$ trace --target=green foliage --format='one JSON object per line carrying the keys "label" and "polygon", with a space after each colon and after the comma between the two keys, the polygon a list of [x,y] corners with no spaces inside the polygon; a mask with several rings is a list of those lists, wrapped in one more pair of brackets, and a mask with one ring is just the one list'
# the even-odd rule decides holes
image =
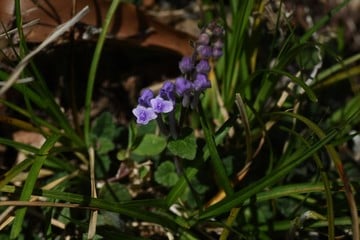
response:
{"label": "green foliage", "polygon": [[155,135],[153,134],[145,134],[138,146],[132,151],[135,154],[143,156],[155,156],[161,153],[166,147],[166,141],[164,137]]}
{"label": "green foliage", "polygon": [[98,159],[97,163],[102,167],[97,167],[95,171],[98,178],[103,178],[109,170],[111,165],[111,160],[107,153],[114,150],[116,145],[114,143],[116,136],[117,138],[122,129],[117,127],[112,119],[112,115],[108,112],[104,112],[98,117],[94,120],[94,124],[91,130],[91,139],[95,147],[96,145],[96,151]]}
{"label": "green foliage", "polygon": [[128,190],[124,185],[120,184],[112,184],[110,183],[103,187],[100,192],[100,198],[101,198],[107,201],[117,202],[122,201],[127,201],[131,200],[131,195],[130,195]]}
{"label": "green foliage", "polygon": [[[359,239],[358,199],[359,171],[357,159],[360,115],[360,97],[358,85],[360,53],[351,52],[347,45],[343,29],[338,29],[324,38],[318,37],[334,15],[350,1],[345,0],[321,17],[311,26],[303,32],[293,28],[292,21],[285,12],[285,2],[279,1],[280,6],[267,5],[266,1],[243,1],[231,0],[228,5],[208,0],[204,22],[216,19],[225,26],[226,36],[223,57],[217,62],[215,71],[210,73],[212,89],[200,96],[201,105],[190,115],[175,113],[183,117],[180,136],[165,137],[160,134],[155,121],[140,127],[132,120],[125,126],[118,125],[112,112],[105,112],[94,118],[89,115],[98,64],[110,22],[119,1],[113,1],[98,41],[90,69],[84,101],[84,122],[79,122],[74,115],[70,118],[59,100],[50,89],[37,66],[31,63],[21,75],[35,79],[31,84],[15,84],[12,90],[22,97],[20,103],[12,102],[12,98],[1,98],[0,103],[7,108],[6,113],[0,116],[0,123],[10,125],[14,128],[38,133],[45,139],[40,147],[18,142],[5,135],[0,137],[0,142],[7,150],[25,154],[25,159],[8,167],[1,160],[0,192],[3,200],[0,204],[1,211],[9,211],[14,217],[14,221],[2,214],[0,224],[9,223],[0,235],[0,239],[26,239],[30,231],[32,238],[49,237],[60,238],[59,231],[69,234],[75,239],[88,238],[90,221],[96,221],[94,239],[143,239],[140,228],[133,227],[142,223],[160,225],[164,233],[180,239],[276,239],[293,238],[310,239],[309,234],[314,232],[329,239],[346,238]],[[16,22],[20,38],[19,61],[29,52],[22,29],[21,1],[15,0]],[[0,69],[0,81],[6,81],[11,73]],[[66,102],[73,103],[76,97],[69,94]],[[64,225],[60,230],[52,222]],[[336,39],[326,40],[337,33]],[[76,113],[78,109],[74,108],[70,112]]]}
{"label": "green foliage", "polygon": [[196,140],[194,134],[194,133],[191,129],[187,128],[182,131],[182,135],[180,137],[176,139],[171,139],[168,143],[167,149],[174,155],[184,159],[191,160],[195,159],[197,148]]}
{"label": "green foliage", "polygon": [[175,170],[175,166],[172,162],[168,161],[164,161],[166,162],[161,163],[156,170],[155,173],[154,177],[156,182],[166,187],[171,187],[175,185],[179,178]]}

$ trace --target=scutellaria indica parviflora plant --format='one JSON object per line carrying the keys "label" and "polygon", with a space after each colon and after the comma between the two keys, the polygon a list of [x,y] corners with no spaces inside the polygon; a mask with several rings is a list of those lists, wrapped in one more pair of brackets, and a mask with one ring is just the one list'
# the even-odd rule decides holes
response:
{"label": "scutellaria indica parviflora plant", "polygon": [[[138,105],[132,111],[136,118],[137,124],[146,125],[151,121],[156,120],[161,131],[165,135],[169,135],[175,139],[179,136],[180,121],[176,119],[175,114],[176,108],[188,108],[196,110],[198,105],[201,94],[207,89],[211,87],[211,83],[208,77],[211,67],[210,63],[211,59],[216,60],[222,56],[223,52],[223,43],[224,31],[223,27],[214,21],[203,28],[196,41],[192,44],[194,49],[191,56],[184,56],[179,63],[179,69],[183,75],[176,78],[175,82],[169,81],[164,82],[157,96],[155,96],[154,92],[148,88],[144,89],[141,93],[138,99]],[[164,118],[166,114],[168,117]]]}

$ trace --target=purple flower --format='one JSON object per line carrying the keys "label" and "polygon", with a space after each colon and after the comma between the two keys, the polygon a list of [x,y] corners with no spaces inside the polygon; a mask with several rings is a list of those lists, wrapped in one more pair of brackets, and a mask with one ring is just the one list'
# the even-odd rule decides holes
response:
{"label": "purple flower", "polygon": [[210,46],[204,45],[199,45],[196,50],[197,50],[198,54],[199,54],[201,59],[207,59],[211,57],[212,55],[212,48]]}
{"label": "purple flower", "polygon": [[157,115],[152,108],[148,107],[144,107],[144,106],[139,105],[131,111],[136,116],[138,125],[139,124],[146,125],[150,121],[157,118]]}
{"label": "purple flower", "polygon": [[163,85],[159,92],[159,96],[164,99],[167,100],[171,100],[174,104],[175,100],[175,84],[169,81],[166,81]]}
{"label": "purple flower", "polygon": [[153,111],[157,113],[166,113],[171,112],[174,108],[174,104],[173,102],[168,100],[164,100],[162,97],[158,96],[155,98],[150,100],[152,101],[150,101]]}
{"label": "purple flower", "polygon": [[215,36],[220,38],[224,37],[225,33],[224,28],[221,26],[216,24],[213,29],[212,31],[214,35]]}
{"label": "purple flower", "polygon": [[203,45],[208,45],[210,41],[210,38],[208,34],[206,33],[201,33],[198,38],[197,43]]}
{"label": "purple flower", "polygon": [[192,58],[188,56],[184,56],[186,57],[183,57],[181,61],[179,63],[179,68],[182,73],[187,73],[191,72],[194,67],[194,63]]}
{"label": "purple flower", "polygon": [[192,82],[188,80],[183,77],[178,77],[177,79],[176,77],[175,86],[176,92],[178,96],[184,96],[184,94],[188,93],[192,90],[193,86]]}
{"label": "purple flower", "polygon": [[206,89],[211,87],[211,84],[206,75],[202,74],[198,74],[197,73],[196,78],[193,84],[194,86],[195,91],[202,91]]}
{"label": "purple flower", "polygon": [[154,93],[149,89],[144,89],[141,93],[140,98],[139,96],[138,102],[141,106],[148,107],[150,106],[150,100],[154,98]]}
{"label": "purple flower", "polygon": [[221,48],[214,48],[212,54],[213,58],[216,60],[220,58],[223,54],[223,52]]}
{"label": "purple flower", "polygon": [[214,48],[218,48],[222,49],[224,45],[223,41],[220,39],[218,39],[213,45]]}
{"label": "purple flower", "polygon": [[196,65],[196,69],[197,73],[201,73],[205,74],[209,73],[209,72],[211,68],[209,62],[206,60],[200,60],[198,64]]}

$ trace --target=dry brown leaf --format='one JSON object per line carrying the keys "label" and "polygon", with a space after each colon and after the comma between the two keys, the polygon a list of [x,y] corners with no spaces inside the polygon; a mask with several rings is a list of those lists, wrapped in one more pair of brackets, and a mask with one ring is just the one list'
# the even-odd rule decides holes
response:
{"label": "dry brown leaf", "polygon": [[[188,41],[193,38],[185,33],[178,31],[158,22],[152,18],[146,15],[133,4],[121,3],[110,28],[109,36],[121,41],[125,39],[131,43],[143,46],[153,46],[165,48],[179,53],[183,55],[190,55],[192,51]],[[73,12],[77,12],[85,6],[89,5],[90,11],[80,22],[86,26],[101,28],[111,1],[99,0],[78,0],[74,10],[72,4],[73,0],[41,0],[37,1],[27,0],[21,0],[21,10],[24,24],[25,23],[35,19],[40,19],[40,23],[30,28],[25,30],[27,41],[37,43],[41,42],[58,26],[71,18]],[[0,19],[6,27],[10,27],[14,19],[14,0],[2,0],[0,3]]]}

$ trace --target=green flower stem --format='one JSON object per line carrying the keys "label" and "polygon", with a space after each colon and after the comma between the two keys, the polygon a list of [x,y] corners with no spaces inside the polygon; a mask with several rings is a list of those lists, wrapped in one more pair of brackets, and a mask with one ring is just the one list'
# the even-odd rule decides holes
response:
{"label": "green flower stem", "polygon": [[84,136],[86,145],[89,146],[90,144],[90,118],[91,102],[93,91],[98,65],[100,58],[102,50],[106,37],[112,19],[121,0],[113,0],[107,13],[102,30],[97,43],[92,61],[88,78],[88,83],[86,91],[85,105],[84,120]]}

